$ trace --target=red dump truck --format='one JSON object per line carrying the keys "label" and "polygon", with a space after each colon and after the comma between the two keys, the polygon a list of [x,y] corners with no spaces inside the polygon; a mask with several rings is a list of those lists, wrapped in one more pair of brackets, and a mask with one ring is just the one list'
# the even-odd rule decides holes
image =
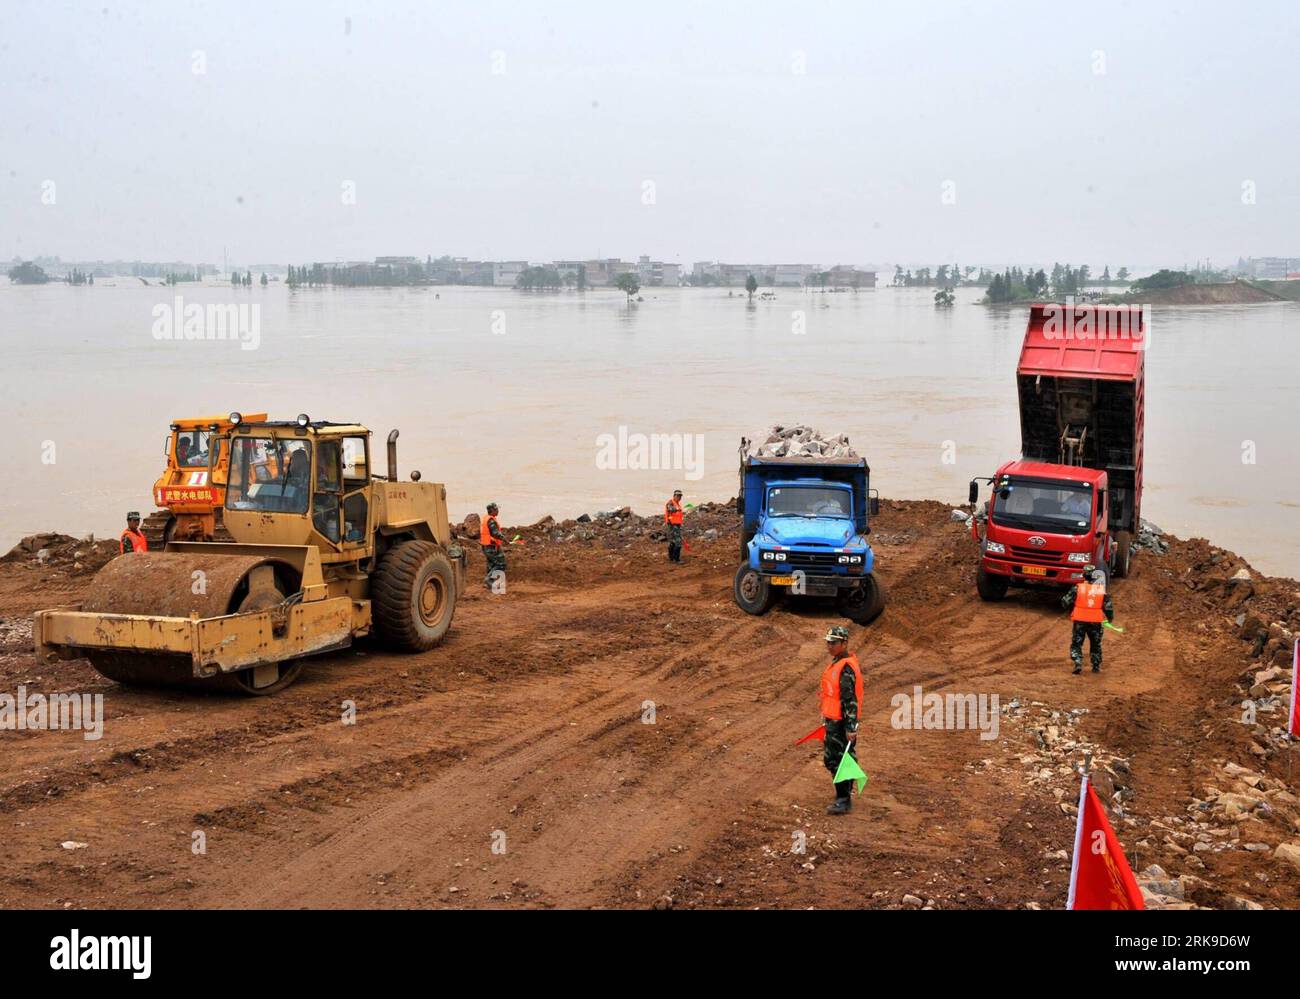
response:
{"label": "red dump truck", "polygon": [[973,513],[981,480],[990,483],[991,491],[983,517],[972,517],[972,533],[982,547],[976,587],[983,600],[1000,600],[1011,586],[1077,584],[1084,565],[1092,563],[1114,577],[1128,574],[1133,545],[1139,531],[1143,465],[1144,363],[1149,318],[1141,306],[1093,307],[1054,305],[1032,305],[1017,369],[1017,384],[1021,429],[1021,459],[1004,463],[991,478],[971,480],[969,498]]}

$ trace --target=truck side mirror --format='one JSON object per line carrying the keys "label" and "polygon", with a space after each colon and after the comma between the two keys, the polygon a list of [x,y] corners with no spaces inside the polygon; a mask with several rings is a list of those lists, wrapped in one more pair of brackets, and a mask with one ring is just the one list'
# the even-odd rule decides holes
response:
{"label": "truck side mirror", "polygon": [[968,502],[969,504],[974,505],[978,499],[978,484],[974,479],[969,483]]}
{"label": "truck side mirror", "polygon": [[871,497],[869,500],[869,514],[872,516],[878,515],[880,510],[880,502],[879,497]]}

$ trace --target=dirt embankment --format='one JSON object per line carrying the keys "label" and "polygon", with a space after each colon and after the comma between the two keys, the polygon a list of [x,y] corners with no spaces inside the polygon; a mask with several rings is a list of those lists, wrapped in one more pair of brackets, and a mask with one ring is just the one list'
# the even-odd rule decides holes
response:
{"label": "dirt embankment", "polygon": [[1179,287],[1130,292],[1125,298],[1115,300],[1158,305],[1214,305],[1264,303],[1282,300],[1283,296],[1246,281],[1181,285]]}
{"label": "dirt embankment", "polygon": [[[815,693],[828,623],[843,623],[828,602],[783,603],[760,619],[741,614],[730,597],[738,550],[734,508],[713,503],[688,513],[686,563],[666,563],[660,519],[613,514],[512,529],[507,594],[481,590],[482,558],[471,544],[471,579],[446,644],[426,655],[394,656],[367,643],[312,661],[297,684],[274,698],[246,699],[118,688],[80,661],[38,664],[30,652],[30,611],[76,600],[96,560],[71,539],[0,560],[0,694],[70,691],[104,694],[103,738],[87,742],[80,732],[0,731],[0,906],[166,906],[1061,907],[1065,897],[1078,784],[1072,768],[1091,751],[1096,783],[1154,905],[1298,906],[1300,817],[1285,726],[1291,638],[1300,625],[1300,584],[1258,576],[1238,557],[1195,539],[1136,556],[1133,575],[1112,585],[1122,635],[1107,635],[1104,672],[1072,677],[1067,653],[1069,626],[1053,595],[1015,591],[1004,603],[982,604],[974,590],[975,545],[941,503],[886,501],[871,535],[890,602],[878,622],[849,630],[866,669],[861,759],[872,779],[849,817],[825,816],[830,787],[817,744],[792,745],[817,724]],[[895,705],[916,691],[998,696],[998,734],[904,727]]]}

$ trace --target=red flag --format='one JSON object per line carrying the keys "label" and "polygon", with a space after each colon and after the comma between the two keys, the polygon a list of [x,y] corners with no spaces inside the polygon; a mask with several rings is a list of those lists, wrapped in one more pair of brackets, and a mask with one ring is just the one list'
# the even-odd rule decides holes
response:
{"label": "red flag", "polygon": [[1141,893],[1121,846],[1107,818],[1100,800],[1085,775],[1082,780],[1067,909],[1074,910],[1144,910]]}
{"label": "red flag", "polygon": [[1300,642],[1300,638],[1296,638],[1293,652],[1293,665],[1292,692],[1288,725],[1288,732],[1293,737],[1300,736],[1300,719],[1298,719],[1296,710],[1297,702],[1296,694],[1297,682],[1300,678]]}
{"label": "red flag", "polygon": [[824,741],[825,733],[824,724],[798,740],[794,744],[796,746],[814,739],[820,740]]}

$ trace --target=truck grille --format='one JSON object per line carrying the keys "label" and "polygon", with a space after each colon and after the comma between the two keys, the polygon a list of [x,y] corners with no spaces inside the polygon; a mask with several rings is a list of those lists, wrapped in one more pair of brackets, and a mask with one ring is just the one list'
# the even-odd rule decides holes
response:
{"label": "truck grille", "polygon": [[840,554],[834,552],[822,553],[800,552],[788,552],[786,560],[775,564],[779,567],[784,567],[805,569],[834,567],[839,565]]}
{"label": "truck grille", "polygon": [[1014,558],[1022,561],[1043,564],[1055,564],[1060,562],[1064,553],[1060,551],[1028,547],[1010,546],[1010,552]]}

